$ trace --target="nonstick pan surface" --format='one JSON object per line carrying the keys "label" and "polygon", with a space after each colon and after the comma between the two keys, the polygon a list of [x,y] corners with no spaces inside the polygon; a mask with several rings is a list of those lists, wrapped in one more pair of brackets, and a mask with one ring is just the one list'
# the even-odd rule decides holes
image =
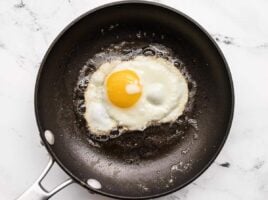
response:
{"label": "nonstick pan surface", "polygon": [[[118,2],[103,6],[88,12],[77,19],[61,32],[49,49],[41,65],[36,85],[35,100],[36,117],[42,139],[48,151],[60,166],[78,183],[90,190],[104,195],[116,198],[135,199],[158,197],[175,191],[185,186],[195,179],[206,170],[216,157],[221,149],[228,135],[232,119],[234,103],[233,87],[230,73],[224,57],[215,43],[204,29],[191,19],[178,11],[159,4],[138,1],[140,2]],[[124,41],[145,46],[155,43],[161,44],[171,49],[175,57],[179,58],[194,81],[196,90],[193,105],[189,112],[182,116],[182,124],[167,124],[148,128],[142,132],[132,132],[107,141],[94,143],[88,135],[83,120],[77,115],[75,102],[77,82],[80,71],[87,61],[104,48],[110,45],[119,43]],[[46,130],[52,131],[55,139],[54,145],[50,145],[45,138],[44,134]],[[87,184],[87,179],[96,179],[101,185],[101,189],[94,189]]]}

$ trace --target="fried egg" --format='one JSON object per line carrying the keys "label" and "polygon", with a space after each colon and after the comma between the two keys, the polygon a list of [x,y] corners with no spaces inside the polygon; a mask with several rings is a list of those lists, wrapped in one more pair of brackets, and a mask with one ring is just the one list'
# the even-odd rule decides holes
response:
{"label": "fried egg", "polygon": [[188,100],[188,89],[187,82],[179,70],[169,61],[164,59],[151,56],[138,56],[132,60],[126,61],[116,60],[102,64],[92,75],[90,78],[88,86],[84,94],[85,100],[86,111],[84,115],[89,129],[92,134],[99,135],[109,135],[111,131],[119,128],[124,131],[129,130],[143,130],[147,127],[153,124],[158,124],[170,122],[174,122],[183,112]]}

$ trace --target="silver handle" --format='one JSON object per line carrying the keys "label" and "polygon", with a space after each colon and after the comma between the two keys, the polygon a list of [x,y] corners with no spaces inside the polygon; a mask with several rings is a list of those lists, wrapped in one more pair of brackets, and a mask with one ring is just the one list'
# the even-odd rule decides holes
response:
{"label": "silver handle", "polygon": [[67,186],[72,183],[73,183],[73,181],[72,179],[68,179],[58,186],[51,191],[47,191],[42,185],[41,183],[42,181],[48,173],[54,163],[54,160],[50,157],[49,163],[48,164],[44,170],[41,175],[30,188],[21,195],[17,200],[47,200],[54,195],[59,191]]}

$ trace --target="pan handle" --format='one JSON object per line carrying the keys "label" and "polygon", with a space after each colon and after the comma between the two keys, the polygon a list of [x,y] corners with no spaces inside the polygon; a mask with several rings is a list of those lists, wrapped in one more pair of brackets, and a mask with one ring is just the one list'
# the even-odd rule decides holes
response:
{"label": "pan handle", "polygon": [[51,191],[47,191],[41,184],[42,181],[48,173],[52,166],[53,166],[54,162],[53,158],[50,157],[49,162],[45,169],[44,170],[41,175],[30,188],[23,193],[17,200],[47,200],[54,195],[59,191],[67,186],[72,183],[73,183],[73,181],[72,179],[68,179],[58,186]]}

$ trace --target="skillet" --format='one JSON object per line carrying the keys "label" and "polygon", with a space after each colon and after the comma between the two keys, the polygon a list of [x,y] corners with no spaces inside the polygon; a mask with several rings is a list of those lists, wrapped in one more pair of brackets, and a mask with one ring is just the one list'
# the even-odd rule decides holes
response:
{"label": "skillet", "polygon": [[[19,200],[32,199],[48,199],[58,191],[71,183],[75,182],[95,193],[119,199],[149,199],[169,194],[182,188],[197,178],[209,167],[221,150],[228,135],[232,120],[234,105],[234,93],[230,71],[223,55],[217,45],[209,35],[201,26],[184,14],[172,8],[157,3],[138,1],[126,1],[108,4],[89,11],[75,20],[63,30],[50,46],[42,62],[36,82],[35,95],[35,106],[36,116],[41,138],[51,157],[49,164],[35,184],[21,196]],[[180,123],[149,127],[146,131],[126,133],[119,137],[106,141],[96,142],[89,136],[82,118],[78,116],[76,111],[77,81],[82,68],[88,60],[103,49],[112,44],[116,44],[123,41],[138,44],[145,47],[154,43],[161,44],[171,49],[175,57],[178,57],[182,64],[178,67],[184,67],[194,82],[188,81],[188,88],[195,88],[194,100],[188,113],[184,114]],[[49,192],[41,185],[41,181],[48,172],[55,160],[71,178],[53,190]],[[146,34],[136,35],[142,33]]]}

